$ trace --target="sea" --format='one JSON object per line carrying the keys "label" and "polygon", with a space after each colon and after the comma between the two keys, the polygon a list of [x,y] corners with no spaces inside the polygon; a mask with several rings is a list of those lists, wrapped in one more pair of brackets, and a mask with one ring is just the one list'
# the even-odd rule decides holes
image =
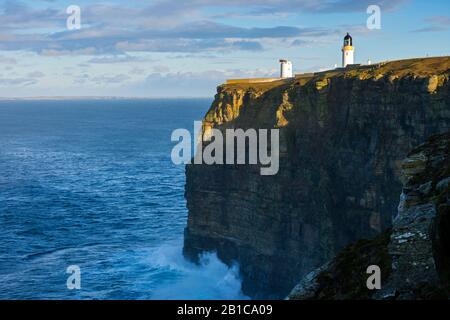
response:
{"label": "sea", "polygon": [[185,259],[182,254],[183,234],[187,221],[186,201],[184,197],[185,167],[171,163],[171,152],[176,143],[170,140],[173,130],[181,128],[190,130],[193,135],[194,121],[201,120],[211,104],[210,99],[76,99],[72,100],[0,100],[0,299],[123,299],[128,300],[169,299],[247,299],[242,293],[238,264],[229,267],[220,261],[214,252],[204,253],[198,265]]}

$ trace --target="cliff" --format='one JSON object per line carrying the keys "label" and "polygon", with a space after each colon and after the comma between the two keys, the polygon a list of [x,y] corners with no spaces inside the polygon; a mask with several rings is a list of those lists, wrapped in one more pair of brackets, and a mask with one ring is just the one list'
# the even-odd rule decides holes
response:
{"label": "cliff", "polygon": [[[392,230],[385,232],[375,240],[361,241],[340,252],[332,261],[306,276],[290,295],[289,299],[397,299],[401,300],[420,299],[447,299],[450,295],[450,236],[450,133],[434,136],[426,143],[413,150],[402,164],[402,180],[404,184],[397,215],[394,220]],[[367,267],[375,264],[381,268],[382,290],[368,290],[366,283],[367,276],[366,271]]]}
{"label": "cliff", "polygon": [[243,292],[254,298],[283,298],[308,273],[328,261],[347,245],[361,239],[374,237],[392,226],[392,218],[397,212],[398,198],[402,188],[400,180],[400,164],[411,149],[433,134],[450,131],[450,90],[449,81],[450,57],[406,60],[348,70],[339,70],[307,75],[286,81],[252,84],[230,84],[219,86],[215,100],[202,122],[205,135],[213,128],[224,130],[228,128],[280,129],[280,170],[275,176],[261,176],[257,165],[186,165],[186,197],[189,214],[185,237],[184,253],[194,260],[200,252],[214,250],[225,263],[239,262],[243,281]]}

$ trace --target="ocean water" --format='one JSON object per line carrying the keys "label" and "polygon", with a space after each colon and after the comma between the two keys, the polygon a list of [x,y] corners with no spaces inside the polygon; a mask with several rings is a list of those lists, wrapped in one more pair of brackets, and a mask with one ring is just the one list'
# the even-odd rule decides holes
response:
{"label": "ocean water", "polygon": [[[184,196],[184,167],[171,164],[170,153],[175,143],[170,140],[172,131],[177,128],[193,129],[193,121],[201,119],[211,103],[206,99],[167,100],[109,100],[47,101],[0,101],[0,299],[243,299],[237,265],[229,268],[218,260],[214,253],[205,253],[199,266],[183,259],[182,252],[183,231],[186,224],[187,212]],[[68,276],[65,269],[72,265],[79,266],[81,271],[81,290],[68,290],[66,283]]]}

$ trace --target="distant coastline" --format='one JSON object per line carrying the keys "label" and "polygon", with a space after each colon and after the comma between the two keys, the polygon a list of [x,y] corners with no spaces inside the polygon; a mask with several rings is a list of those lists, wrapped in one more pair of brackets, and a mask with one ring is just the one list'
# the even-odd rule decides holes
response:
{"label": "distant coastline", "polygon": [[70,100],[152,100],[165,99],[169,100],[182,99],[213,99],[210,97],[138,97],[104,96],[37,96],[35,97],[0,97],[0,101],[48,101],[53,100],[57,101]]}

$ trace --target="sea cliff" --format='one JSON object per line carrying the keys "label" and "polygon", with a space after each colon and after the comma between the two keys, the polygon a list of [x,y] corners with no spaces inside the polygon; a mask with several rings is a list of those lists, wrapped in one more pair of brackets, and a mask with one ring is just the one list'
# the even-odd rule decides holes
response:
{"label": "sea cliff", "polygon": [[[306,274],[330,260],[344,247],[358,240],[374,238],[392,226],[402,188],[400,177],[402,161],[412,148],[424,142],[430,135],[450,131],[450,90],[449,81],[450,57],[405,60],[299,76],[290,80],[259,83],[226,84],[219,87],[214,101],[203,121],[203,131],[205,135],[213,128],[224,130],[228,128],[280,129],[280,170],[275,176],[261,176],[257,165],[186,165],[187,180],[185,192],[189,214],[185,235],[184,254],[194,260],[202,251],[217,251],[219,258],[230,265],[235,261],[239,263],[243,281],[243,292],[254,298],[284,298]],[[380,242],[388,241],[381,236]]]}
{"label": "sea cliff", "polygon": [[[402,173],[403,191],[399,200],[398,214],[394,217],[392,230],[386,231],[375,239],[360,241],[346,248],[331,261],[307,275],[291,293],[288,299],[387,299],[391,300],[432,299],[448,299],[450,295],[450,239],[449,235],[450,227],[450,133],[433,136],[424,144],[414,149],[402,163]],[[381,290],[369,290],[366,285],[367,267],[376,264],[381,270]]]}

